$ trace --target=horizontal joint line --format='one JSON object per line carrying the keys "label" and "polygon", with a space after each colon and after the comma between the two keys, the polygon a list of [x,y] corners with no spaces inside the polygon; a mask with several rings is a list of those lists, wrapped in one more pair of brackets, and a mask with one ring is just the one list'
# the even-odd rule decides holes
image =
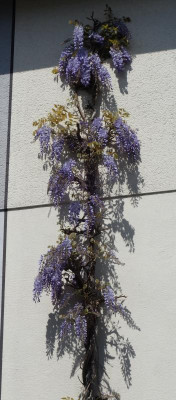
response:
{"label": "horizontal joint line", "polygon": [[[138,198],[146,196],[156,195],[165,194],[176,193],[176,189],[171,190],[162,191],[150,192],[133,194],[122,195],[110,196],[101,197],[101,200],[106,200],[104,201],[111,200],[115,200],[127,198],[133,198],[138,197]],[[24,210],[41,208],[45,208],[54,207],[54,205],[53,203],[49,203],[47,204],[33,205],[29,206],[25,206],[6,208],[0,209],[0,212],[4,212],[17,211]],[[67,205],[71,203],[72,202],[66,201],[65,202],[61,202],[60,205]]]}

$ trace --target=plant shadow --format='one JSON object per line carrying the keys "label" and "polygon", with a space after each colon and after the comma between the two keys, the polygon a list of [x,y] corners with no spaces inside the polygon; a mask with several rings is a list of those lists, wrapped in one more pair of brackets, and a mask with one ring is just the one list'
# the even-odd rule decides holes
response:
{"label": "plant shadow", "polygon": [[[128,327],[135,330],[140,331],[140,328],[136,324],[130,311],[124,304],[123,292],[119,281],[117,268],[124,264],[116,256],[115,261],[110,259],[97,261],[96,274],[96,279],[102,278],[106,282],[110,282],[119,298],[116,317],[116,322],[113,321],[109,312],[104,307],[99,323],[97,334],[99,373],[99,377],[100,387],[118,400],[119,396],[110,386],[109,379],[107,371],[107,367],[114,358],[118,358],[122,375],[127,388],[132,385],[132,361],[136,356],[135,350],[128,337],[123,336],[123,324],[119,321],[125,321]],[[116,242],[117,236],[119,233],[130,253],[135,252],[135,242],[134,244],[135,229],[130,223],[125,216],[125,198],[116,198],[106,197],[105,202],[105,214],[106,218],[103,221],[103,232],[101,235],[101,241],[102,245],[108,243],[112,252],[118,253]],[[72,366],[70,376],[71,379],[76,373],[80,374],[80,369],[85,353],[84,345],[78,341],[73,331],[70,336],[66,336],[61,341],[59,336],[62,320],[58,318],[58,311],[56,307],[49,315],[46,330],[46,354],[48,359],[52,358],[55,351],[58,359],[62,358],[67,353],[72,357]],[[133,206],[137,208],[140,198],[140,189],[143,184],[143,180],[138,170],[138,165],[130,165],[126,160],[122,160],[119,169],[119,178],[120,184],[126,183],[129,193],[136,193],[136,197],[130,197]],[[59,215],[59,224],[62,226],[68,214],[69,198],[68,203],[61,207]],[[109,181],[105,184],[109,185]]]}
{"label": "plant shadow", "polygon": [[[117,302],[118,306],[114,321],[107,309],[103,308],[97,330],[97,341],[99,372],[99,382],[101,389],[119,400],[119,394],[114,391],[110,385],[107,369],[113,359],[118,358],[122,375],[127,388],[132,385],[132,361],[136,356],[135,349],[127,336],[126,338],[122,332],[123,328],[121,321],[125,321],[128,327],[135,330],[140,331],[140,329],[135,322],[130,311],[124,303],[124,295],[118,278],[117,267],[123,265],[116,255],[115,262],[111,259],[97,261],[96,272],[96,278],[101,279],[105,282],[109,282],[117,294]],[[97,186],[100,195],[105,204],[105,217],[102,222],[101,244],[109,247],[114,254],[119,252],[116,245],[116,239],[119,233],[130,253],[135,253],[135,245],[134,241],[135,229],[130,223],[125,216],[125,197],[129,197],[133,206],[137,207],[139,203],[141,189],[144,185],[144,181],[139,170],[140,158],[137,163],[130,162],[125,158],[118,161],[118,184],[114,181],[110,181],[104,171],[99,172],[97,179]],[[62,358],[67,353],[72,357],[72,366],[70,376],[71,379],[76,373],[80,373],[85,352],[84,344],[79,342],[76,336],[72,330],[70,335],[60,339],[60,332],[62,320],[58,317],[59,313],[57,307],[49,314],[46,329],[46,355],[50,360],[56,352],[58,359]],[[98,105],[96,111],[97,116],[101,114],[101,109],[108,109],[114,112],[118,112],[118,105],[111,91],[101,92],[101,94],[98,99]],[[132,67],[128,67],[118,78],[120,93],[128,94],[128,85],[127,76]],[[59,211],[59,225],[63,226],[67,219],[70,200],[68,196],[67,202]],[[83,91],[80,95],[82,99],[82,105],[85,109],[89,103],[89,99]]]}

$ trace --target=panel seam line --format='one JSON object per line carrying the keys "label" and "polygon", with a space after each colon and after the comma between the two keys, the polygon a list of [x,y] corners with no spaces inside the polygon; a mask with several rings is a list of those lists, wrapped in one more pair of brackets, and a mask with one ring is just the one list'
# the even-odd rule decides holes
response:
{"label": "panel seam line", "polygon": [[[139,193],[135,194],[131,194],[111,196],[103,196],[105,197],[100,196],[100,199],[106,201],[116,200],[120,199],[131,198],[139,198],[148,196],[157,195],[167,194],[176,193],[176,189],[172,189],[174,190],[159,191],[153,192]],[[3,208],[5,209],[0,209],[0,212],[7,212],[25,210],[31,209],[44,208],[54,207],[56,206],[52,203],[47,203],[45,204],[40,204],[23,206],[15,207]],[[64,202],[60,202],[59,206],[60,205],[67,205],[71,204],[71,201],[66,201]]]}

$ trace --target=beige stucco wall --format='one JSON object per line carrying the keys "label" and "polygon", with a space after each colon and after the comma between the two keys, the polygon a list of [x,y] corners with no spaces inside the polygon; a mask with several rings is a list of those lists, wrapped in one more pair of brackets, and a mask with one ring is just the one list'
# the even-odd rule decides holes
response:
{"label": "beige stucco wall", "polygon": [[[122,376],[118,354],[110,344],[105,349],[105,359],[109,351],[110,358],[106,366],[111,388],[120,392],[122,399],[133,400],[138,399],[147,400],[151,398],[157,400],[168,400],[168,391],[173,399],[176,395],[175,377],[176,331],[176,323],[175,319],[176,305],[175,296],[176,274],[175,262],[176,258],[175,238],[176,200],[176,194],[167,194],[146,197],[139,201],[138,207],[133,208],[129,198],[124,200],[124,218],[126,222],[126,235],[129,230],[129,224],[135,228],[134,245],[134,252],[130,252],[119,232],[114,232],[120,258],[126,265],[122,267],[118,266],[117,271],[124,293],[128,296],[126,303],[131,312],[136,324],[140,327],[141,331],[129,328],[123,320],[117,317],[115,321],[119,334],[129,339],[137,356],[132,361],[132,388],[127,389]],[[73,357],[66,355],[57,361],[57,338],[53,358],[48,359],[46,353],[46,326],[48,322],[48,315],[53,312],[49,298],[44,296],[39,304],[32,303],[32,289],[34,276],[36,275],[39,255],[46,251],[48,244],[55,243],[57,235],[56,214],[53,209],[48,216],[48,209],[29,210],[17,211],[9,214],[8,225],[7,260],[5,310],[4,343],[2,400],[34,400],[60,399],[64,395],[72,396],[77,400],[81,387],[78,377],[80,371],[77,370],[74,377],[70,379],[70,375],[73,367]],[[117,221],[119,204],[116,200],[108,202],[109,208],[113,207]],[[102,347],[104,338],[100,335],[99,342],[101,359],[103,358]],[[131,235],[126,243],[131,243]],[[110,343],[111,335],[106,338]]]}
{"label": "beige stucco wall", "polygon": [[[111,388],[121,394],[122,400],[167,400],[176,396],[175,374],[176,352],[175,292],[176,278],[176,252],[175,248],[176,222],[176,193],[168,193],[148,195],[146,193],[174,190],[176,168],[175,153],[176,149],[175,130],[176,121],[175,112],[175,70],[176,48],[174,14],[176,10],[176,3],[171,0],[138,1],[119,1],[111,0],[111,5],[116,14],[131,16],[131,30],[133,35],[132,50],[134,57],[131,71],[120,78],[119,83],[112,72],[114,93],[117,105],[128,110],[131,114],[129,122],[133,127],[139,129],[142,161],[139,168],[141,182],[137,185],[135,175],[129,177],[120,190],[127,194],[138,191],[147,195],[139,198],[135,208],[130,198],[119,200],[106,200],[111,211],[112,227],[119,252],[119,258],[127,265],[118,268],[118,275],[124,292],[128,297],[126,303],[141,331],[131,329],[117,317],[115,321],[121,335],[129,339],[137,355],[131,362],[132,386],[127,390],[121,371],[119,357],[114,348],[108,345],[110,358],[106,366]],[[43,296],[41,303],[36,306],[32,301],[33,280],[37,272],[39,255],[46,251],[48,245],[55,243],[57,237],[56,212],[51,208],[38,208],[13,211],[8,213],[4,330],[2,382],[2,400],[58,400],[63,396],[72,396],[76,400],[81,388],[78,378],[79,370],[70,378],[73,362],[72,355],[65,355],[58,361],[55,348],[53,358],[48,360],[46,353],[46,325],[52,308],[48,297]],[[100,0],[96,2],[78,1],[27,1],[17,0],[12,105],[8,207],[27,207],[49,203],[47,192],[48,173],[42,170],[42,162],[37,158],[38,146],[31,143],[32,139],[32,122],[49,111],[55,102],[65,103],[68,97],[68,90],[62,91],[59,84],[54,81],[51,72],[53,66],[57,64],[61,47],[60,43],[71,33],[72,27],[66,23],[70,19],[79,18],[84,21],[86,16],[94,9],[98,16],[102,16],[103,5]],[[118,184],[109,197],[119,194]],[[103,334],[99,339],[102,359]]]}
{"label": "beige stucco wall", "polygon": [[[49,2],[23,1],[17,0],[14,66],[10,164],[9,181],[9,194],[8,207],[48,203],[47,190],[48,174],[43,171],[40,163],[37,158],[38,150],[37,146],[31,145],[32,137],[32,122],[47,113],[54,103],[65,103],[69,96],[68,90],[62,90],[59,83],[55,82],[51,73],[52,67],[57,65],[63,40],[71,35],[72,27],[67,22],[71,19],[79,18],[84,21],[93,8],[98,16],[103,16],[103,10],[104,6],[100,0],[96,2],[77,1],[72,4],[67,0],[63,3],[56,1]],[[141,141],[141,150],[142,162],[139,169],[145,185],[140,187],[140,192],[148,192],[173,189],[174,181],[176,143],[175,138],[176,123],[175,118],[175,105],[174,101],[176,80],[175,69],[176,46],[175,33],[175,24],[173,17],[176,5],[173,1],[159,0],[144,2],[137,1],[112,1],[111,5],[115,13],[121,15],[130,15],[132,21],[130,26],[133,37],[131,49],[134,56],[131,73],[123,73],[118,83],[117,79],[112,72],[114,94],[118,106],[123,107],[130,113],[129,124],[139,129],[139,137]],[[129,193],[128,188],[124,187],[124,192]],[[165,35],[161,30],[165,28]]]}

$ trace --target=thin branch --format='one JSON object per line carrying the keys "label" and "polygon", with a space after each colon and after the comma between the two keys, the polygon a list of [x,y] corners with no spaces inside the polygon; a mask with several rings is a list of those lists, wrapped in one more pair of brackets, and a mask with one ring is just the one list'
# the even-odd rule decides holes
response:
{"label": "thin branch", "polygon": [[82,109],[81,108],[77,92],[75,92],[75,104],[83,121],[85,121],[86,118]]}

